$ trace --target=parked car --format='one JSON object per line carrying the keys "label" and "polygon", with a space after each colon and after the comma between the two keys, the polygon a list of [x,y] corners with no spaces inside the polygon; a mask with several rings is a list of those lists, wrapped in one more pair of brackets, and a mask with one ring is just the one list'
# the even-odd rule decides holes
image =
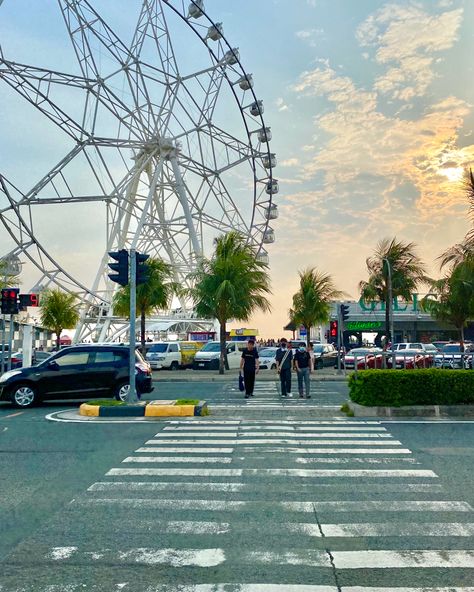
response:
{"label": "parked car", "polygon": [[316,369],[321,369],[324,367],[334,367],[337,363],[337,351],[332,344],[315,344],[313,348],[314,354],[314,365]]}
{"label": "parked car", "polygon": [[[208,341],[201,350],[197,352],[194,359],[193,368],[196,369],[219,369],[220,353],[220,342],[216,341]],[[227,350],[227,356],[230,370],[239,368],[242,355],[242,350],[247,346],[246,342],[233,342],[230,341],[226,342]]]}
{"label": "parked car", "polygon": [[443,347],[441,351],[434,357],[434,364],[436,368],[455,369],[465,369],[472,368],[473,358],[472,346],[468,345],[464,345],[464,351],[462,351],[460,343],[449,343]]}
{"label": "parked car", "polygon": [[357,361],[357,368],[358,370],[379,368],[377,369],[383,368],[383,350],[379,348],[354,348],[344,355],[341,364],[342,367],[346,369],[354,369]]}
{"label": "parked car", "polygon": [[[429,354],[421,349],[403,349],[396,352],[395,359],[395,369],[401,369],[430,368],[433,364],[433,355]],[[387,360],[387,368],[393,368],[393,359],[391,355],[388,355]]]}
{"label": "parked car", "polygon": [[434,345],[438,351],[441,351],[444,346],[449,344],[449,341],[434,341],[433,340],[432,345]]}
{"label": "parked car", "polygon": [[[394,350],[398,351],[403,350],[418,350],[433,354],[434,354],[438,351],[435,345],[426,343],[416,342],[405,342],[403,343],[398,343],[394,345]],[[390,347],[389,350],[390,352]]]}
{"label": "parked car", "polygon": [[197,342],[187,341],[185,342],[161,342],[150,345],[146,354],[146,358],[152,369],[168,369],[175,370],[192,366],[196,354],[202,346]]}
{"label": "parked car", "polygon": [[[24,408],[29,407],[43,400],[58,399],[80,399],[90,397],[114,397],[118,400],[125,400],[129,390],[129,352],[121,346],[113,345],[102,346],[90,345],[81,345],[57,352],[37,366],[12,370],[0,376],[0,401],[11,401],[13,405]],[[150,393],[153,389],[150,366],[136,350],[135,376],[137,392],[141,393]]]}
{"label": "parked car", "polygon": [[[36,350],[32,353],[31,366],[39,365],[38,364],[51,356],[51,352],[45,352]],[[23,352],[18,351],[11,354],[11,369],[15,369],[23,367]],[[7,371],[8,367],[8,354],[5,354],[4,357],[3,368],[3,372]]]}
{"label": "parked car", "polygon": [[259,351],[260,369],[276,369],[276,353],[278,349],[277,347],[266,347]]}

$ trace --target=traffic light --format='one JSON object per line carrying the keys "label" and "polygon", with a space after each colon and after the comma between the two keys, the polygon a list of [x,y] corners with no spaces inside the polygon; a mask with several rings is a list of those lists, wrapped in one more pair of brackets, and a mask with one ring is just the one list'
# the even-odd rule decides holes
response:
{"label": "traffic light", "polygon": [[19,294],[19,310],[23,311],[27,310],[27,307],[39,307],[39,294],[30,293],[26,294]]}
{"label": "traffic light", "polygon": [[148,281],[149,277],[149,270],[145,262],[148,260],[149,256],[148,254],[142,254],[136,251],[136,285],[144,284]]}
{"label": "traffic light", "polygon": [[18,304],[18,300],[19,288],[3,288],[1,291],[1,314],[13,315],[18,314],[19,310]]}
{"label": "traffic light", "polygon": [[331,339],[332,338],[337,339],[338,335],[338,321],[334,320],[332,321],[330,321],[330,331],[329,331]]}
{"label": "traffic light", "polygon": [[340,310],[341,316],[342,321],[346,321],[349,317],[349,305],[345,304],[341,304],[340,306]]}
{"label": "traffic light", "polygon": [[108,274],[108,277],[114,282],[124,286],[128,285],[129,281],[129,255],[127,250],[121,249],[120,251],[108,253],[111,258],[117,262],[115,263],[109,263],[108,265],[110,269],[116,273],[112,274]]}

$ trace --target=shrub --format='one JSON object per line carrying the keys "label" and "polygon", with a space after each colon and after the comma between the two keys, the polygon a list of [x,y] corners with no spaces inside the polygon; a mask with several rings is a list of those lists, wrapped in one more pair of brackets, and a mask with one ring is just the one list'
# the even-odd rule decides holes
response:
{"label": "shrub", "polygon": [[419,370],[374,370],[360,371],[351,375],[349,379],[350,398],[353,402],[366,406],[389,406],[396,407],[412,405],[447,405],[474,404],[474,371],[431,369],[421,369]]}
{"label": "shrub", "polygon": [[196,406],[199,404],[199,400],[197,399],[179,399],[176,401],[176,405],[192,405]]}
{"label": "shrub", "polygon": [[88,405],[101,406],[121,406],[125,405],[125,402],[120,401],[113,399],[102,399],[98,400],[92,400],[87,402]]}

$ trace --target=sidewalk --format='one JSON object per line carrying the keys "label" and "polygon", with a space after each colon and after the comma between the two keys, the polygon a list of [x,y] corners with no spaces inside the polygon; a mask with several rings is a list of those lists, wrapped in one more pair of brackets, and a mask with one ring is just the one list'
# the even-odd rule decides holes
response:
{"label": "sidewalk", "polygon": [[[224,375],[220,375],[218,371],[210,370],[197,370],[188,369],[184,370],[173,371],[167,370],[153,371],[153,382],[235,382],[240,371],[234,369],[226,371]],[[336,370],[329,369],[315,371],[311,376],[312,381],[324,381],[347,382],[347,377],[342,374],[338,375]],[[278,374],[273,370],[261,370],[258,375],[258,381],[278,381]],[[296,381],[296,372],[294,376]]]}

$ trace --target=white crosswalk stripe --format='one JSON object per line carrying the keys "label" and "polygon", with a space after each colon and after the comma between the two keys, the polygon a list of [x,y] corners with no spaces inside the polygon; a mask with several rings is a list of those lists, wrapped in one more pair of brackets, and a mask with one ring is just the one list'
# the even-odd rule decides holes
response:
{"label": "white crosswalk stripe", "polygon": [[[474,510],[468,502],[447,496],[437,474],[377,421],[336,420],[291,420],[175,419],[164,423],[162,429],[90,486],[84,494],[71,502],[69,511],[83,517],[107,515],[111,529],[102,546],[95,548],[78,545],[73,528],[60,546],[45,546],[42,556],[55,565],[75,565],[89,560],[92,564],[159,567],[159,580],[144,591],[158,592],[474,592],[469,585],[474,579]],[[258,388],[259,395],[274,392],[267,384]],[[402,585],[400,570],[406,573],[410,588]],[[87,529],[96,528],[92,519],[84,523]],[[133,589],[133,583],[126,578],[119,581]],[[258,581],[248,577],[258,572]]]}

